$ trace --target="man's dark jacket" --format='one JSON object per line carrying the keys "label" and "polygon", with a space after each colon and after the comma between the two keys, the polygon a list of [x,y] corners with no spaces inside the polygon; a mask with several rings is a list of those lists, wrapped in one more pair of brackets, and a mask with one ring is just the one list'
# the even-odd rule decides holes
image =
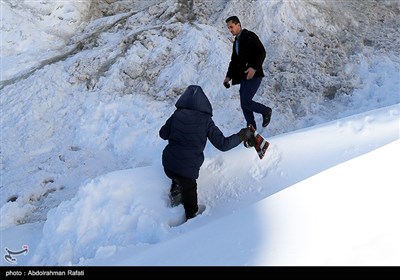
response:
{"label": "man's dark jacket", "polygon": [[262,67],[263,62],[266,56],[266,52],[264,47],[257,35],[253,32],[246,29],[242,29],[239,38],[239,55],[236,54],[235,46],[237,38],[237,35],[233,44],[231,60],[228,69],[226,76],[232,79],[232,85],[239,84],[242,80],[246,79],[247,74],[243,72],[245,72],[250,66],[256,70],[254,78],[260,77],[264,77],[264,73]]}
{"label": "man's dark jacket", "polygon": [[241,141],[238,135],[234,134],[226,138],[212,120],[212,107],[207,97],[200,86],[191,85],[186,90],[175,105],[177,109],[161,128],[159,134],[162,139],[168,140],[168,144],[165,148],[162,155],[162,161],[164,168],[186,178],[197,179],[199,175],[199,171],[204,160],[204,156],[203,152],[206,145],[207,139],[218,149],[222,151],[227,151],[239,145]]}

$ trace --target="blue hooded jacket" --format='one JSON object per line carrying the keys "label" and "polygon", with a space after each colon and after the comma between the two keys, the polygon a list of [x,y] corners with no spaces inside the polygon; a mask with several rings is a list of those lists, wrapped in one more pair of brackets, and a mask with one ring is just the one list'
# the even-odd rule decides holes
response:
{"label": "blue hooded jacket", "polygon": [[222,151],[227,151],[239,145],[241,142],[238,135],[234,134],[226,138],[217,126],[212,119],[212,107],[207,97],[200,86],[190,85],[179,99],[175,105],[177,109],[161,128],[159,134],[162,139],[168,140],[168,144],[165,148],[162,155],[162,161],[164,168],[186,178],[197,179],[199,176],[199,170],[204,161],[204,156],[203,152],[208,139],[218,149]]}

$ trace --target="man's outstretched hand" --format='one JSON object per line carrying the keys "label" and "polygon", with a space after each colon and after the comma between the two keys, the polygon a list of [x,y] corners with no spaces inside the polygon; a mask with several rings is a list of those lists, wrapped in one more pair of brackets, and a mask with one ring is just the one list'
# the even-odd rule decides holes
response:
{"label": "man's outstretched hand", "polygon": [[231,79],[227,77],[226,77],[223,82],[223,84],[226,88],[230,88],[230,83],[229,82]]}

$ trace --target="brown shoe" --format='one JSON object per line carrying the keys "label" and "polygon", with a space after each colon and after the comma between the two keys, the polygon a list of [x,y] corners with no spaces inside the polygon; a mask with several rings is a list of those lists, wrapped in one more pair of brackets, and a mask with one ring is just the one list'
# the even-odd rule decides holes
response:
{"label": "brown shoe", "polygon": [[268,125],[270,122],[272,113],[272,109],[269,107],[267,107],[267,112],[263,114],[263,121],[262,126],[264,127],[268,126]]}

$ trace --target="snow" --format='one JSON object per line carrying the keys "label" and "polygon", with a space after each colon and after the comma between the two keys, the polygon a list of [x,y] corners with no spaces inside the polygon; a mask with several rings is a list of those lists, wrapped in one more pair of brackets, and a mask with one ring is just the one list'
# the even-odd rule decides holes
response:
{"label": "snow", "polygon": [[[4,255],[0,262],[2,266],[42,265],[47,266],[229,266],[400,265],[400,206],[397,202],[400,192],[398,182],[400,119],[399,3],[395,1],[344,2],[318,1],[254,1],[250,4],[240,1],[196,1],[193,7],[174,1],[22,1],[2,0],[1,5],[1,150],[0,159],[1,181],[1,249]],[[203,214],[185,223],[183,206],[169,208],[168,203],[169,181],[161,167],[161,153],[166,144],[158,135],[159,129],[174,110],[174,105],[181,92],[191,83],[202,86],[214,109],[213,119],[226,136],[238,132],[244,125],[236,86],[226,90],[222,85],[231,50],[231,39],[223,21],[233,13],[241,17],[243,26],[259,34],[267,49],[266,74],[256,99],[273,108],[271,125],[259,131],[271,142],[265,158],[260,160],[255,152],[241,145],[223,154],[208,143],[198,182],[199,202],[207,207]],[[6,248],[17,253],[25,247],[30,248],[27,253],[16,255],[14,264],[6,258]]]}

